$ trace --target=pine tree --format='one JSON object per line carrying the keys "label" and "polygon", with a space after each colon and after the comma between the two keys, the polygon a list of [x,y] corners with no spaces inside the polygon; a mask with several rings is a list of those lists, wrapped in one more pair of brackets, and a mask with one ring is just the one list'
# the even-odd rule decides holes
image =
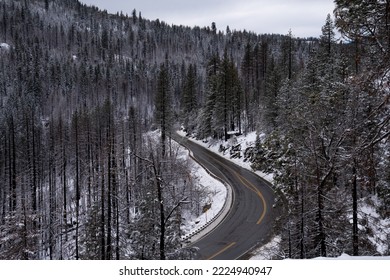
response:
{"label": "pine tree", "polygon": [[351,2],[343,0],[335,0],[336,6],[335,12],[336,20],[336,24],[344,36],[353,41],[359,38],[371,48],[375,54],[384,56],[386,61],[390,58],[388,56],[390,45],[389,5],[388,1],[367,1],[369,0]]}
{"label": "pine tree", "polygon": [[[241,74],[243,82],[243,92],[244,90],[243,99],[244,109],[249,119],[254,119],[250,112],[254,102],[256,105],[258,101],[255,97],[256,85],[257,78],[256,75],[257,74],[255,64],[255,57],[258,51],[257,47],[252,52],[252,45],[248,42],[245,48],[245,52],[242,63],[241,68]],[[247,124],[248,123],[253,121],[246,120]],[[249,130],[246,126],[245,131]]]}
{"label": "pine tree", "polygon": [[182,106],[183,107],[182,112],[184,120],[184,126],[190,134],[194,129],[197,123],[195,122],[198,105],[197,99],[198,99],[198,80],[195,66],[191,63],[188,68],[187,73],[185,77],[183,89]]}
{"label": "pine tree", "polygon": [[[350,118],[349,126],[352,132],[349,138],[350,148],[348,152],[351,159],[350,170],[351,191],[353,212],[352,233],[352,254],[357,255],[362,253],[361,243],[361,237],[359,229],[358,206],[359,200],[358,191],[364,183],[358,179],[362,176],[366,176],[368,185],[375,186],[375,177],[362,174],[372,174],[378,167],[373,159],[367,163],[367,158],[375,158],[375,150],[381,150],[381,142],[389,137],[390,133],[388,130],[390,122],[388,107],[388,100],[384,102],[387,89],[380,81],[386,80],[388,75],[388,52],[390,44],[389,21],[389,1],[364,1],[358,2],[336,1],[335,13],[337,26],[344,36],[354,41],[356,57],[356,76],[348,81],[348,102],[347,112]],[[379,156],[378,162],[386,161]],[[372,88],[372,83],[376,83],[375,89]]]}
{"label": "pine tree", "polygon": [[327,53],[328,57],[330,57],[332,52],[332,49],[335,43],[335,34],[334,29],[335,27],[332,19],[331,18],[330,14],[327,15],[327,16],[325,25],[322,28],[322,34],[320,37],[320,47],[324,48],[326,50],[325,53]]}
{"label": "pine tree", "polygon": [[155,103],[156,104],[155,119],[158,124],[161,131],[161,138],[162,152],[163,158],[166,154],[166,146],[167,136],[169,135],[171,127],[172,110],[171,109],[171,93],[168,66],[167,62],[160,65],[160,68],[157,80],[157,87]]}

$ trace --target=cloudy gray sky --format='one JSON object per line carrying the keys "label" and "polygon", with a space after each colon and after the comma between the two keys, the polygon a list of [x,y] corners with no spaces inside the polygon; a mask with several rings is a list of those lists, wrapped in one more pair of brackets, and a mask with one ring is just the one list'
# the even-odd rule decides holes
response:
{"label": "cloudy gray sky", "polygon": [[212,22],[216,22],[217,28],[225,31],[227,25],[232,30],[243,30],[252,31],[258,33],[270,33],[287,34],[290,28],[294,36],[299,37],[319,36],[321,33],[321,27],[324,25],[327,14],[332,14],[334,7],[333,0],[216,0],[163,0],[158,1],[154,0],[81,0],[84,4],[94,5],[109,12],[115,13],[121,11],[130,15],[135,8],[145,18],[153,20],[157,18],[167,23],[172,24],[191,26],[210,26]]}

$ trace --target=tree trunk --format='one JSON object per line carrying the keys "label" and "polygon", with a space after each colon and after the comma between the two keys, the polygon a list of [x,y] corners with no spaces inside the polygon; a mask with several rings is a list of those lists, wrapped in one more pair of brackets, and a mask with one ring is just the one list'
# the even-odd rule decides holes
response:
{"label": "tree trunk", "polygon": [[319,232],[320,250],[320,256],[325,257],[326,257],[326,251],[325,234],[323,224],[323,214],[322,212],[324,207],[323,198],[323,184],[321,183],[318,188],[318,222]]}
{"label": "tree trunk", "polygon": [[101,213],[100,218],[100,242],[101,256],[101,260],[105,260],[106,258],[106,250],[105,229],[105,186],[104,173],[103,160],[100,159],[99,162],[100,166],[101,180],[101,198],[100,196],[101,204],[100,209]]}
{"label": "tree trunk", "polygon": [[157,169],[155,160],[153,158],[153,169],[155,177],[157,192],[157,197],[159,206],[160,214],[160,257],[161,261],[166,259],[165,252],[165,220],[164,205],[161,182],[159,176],[158,170]]}
{"label": "tree trunk", "polygon": [[161,231],[160,236],[160,258],[161,260],[165,260],[166,259],[165,254],[165,223],[164,204],[162,194],[161,185],[159,180],[157,178],[157,189],[158,199],[160,207],[160,223],[161,223],[160,227]]}
{"label": "tree trunk", "polygon": [[359,251],[358,226],[358,221],[357,196],[357,175],[356,164],[356,160],[354,160],[354,164],[352,168],[353,181],[352,182],[352,191],[353,211],[353,224],[352,239],[353,253],[354,257],[359,255]]}
{"label": "tree trunk", "polygon": [[79,118],[78,114],[76,111],[75,126],[75,169],[76,173],[75,178],[76,200],[75,202],[76,204],[76,230],[75,243],[76,249],[75,247],[76,260],[80,259],[79,258],[79,223],[80,191],[80,187],[79,180],[80,176],[79,171],[79,129]]}
{"label": "tree trunk", "polygon": [[62,137],[64,137],[62,141],[63,141],[62,146],[62,162],[63,160],[62,167],[62,185],[63,191],[62,189],[63,195],[63,217],[64,225],[65,241],[67,241],[67,228],[68,224],[67,217],[67,176],[66,172],[67,166],[66,153],[65,143],[65,136]]}
{"label": "tree trunk", "polygon": [[17,187],[16,178],[16,156],[15,135],[15,130],[13,116],[11,116],[10,123],[9,148],[9,165],[10,173],[9,171],[10,179],[10,194],[11,192],[10,201],[10,209],[15,215],[17,203],[16,185]]}
{"label": "tree trunk", "polygon": [[305,252],[305,242],[305,230],[304,232],[305,226],[305,211],[304,213],[305,207],[305,195],[303,185],[301,188],[301,209],[300,213],[301,219],[300,232],[300,259],[304,259],[306,257]]}

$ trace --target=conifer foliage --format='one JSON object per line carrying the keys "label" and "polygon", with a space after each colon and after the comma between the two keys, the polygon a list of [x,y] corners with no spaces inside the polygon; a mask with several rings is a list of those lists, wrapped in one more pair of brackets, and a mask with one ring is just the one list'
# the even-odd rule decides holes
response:
{"label": "conifer foliage", "polygon": [[[380,227],[380,231],[385,230],[378,220],[369,219],[361,209],[364,204],[376,202],[378,215],[383,219],[389,218],[388,203],[388,177],[382,168],[388,168],[389,112],[388,57],[382,51],[387,45],[388,35],[385,23],[385,1],[355,1],[336,1],[336,25],[343,34],[353,40],[344,44],[335,41],[335,25],[328,15],[318,45],[312,50],[306,67],[302,74],[295,79],[286,80],[278,93],[278,113],[275,131],[265,137],[253,162],[253,168],[274,172],[277,186],[285,193],[288,204],[288,211],[282,231],[282,248],[280,255],[292,258],[310,258],[320,256],[338,256],[343,253],[359,255],[387,254],[386,249],[378,249],[378,245],[372,242],[374,228]],[[380,239],[380,244],[386,244],[388,235]]]}
{"label": "conifer foliage", "polygon": [[[369,235],[371,221],[361,215],[360,206],[375,196],[381,217],[389,217],[390,188],[389,125],[389,81],[390,13],[388,1],[336,1],[335,18],[327,16],[320,38],[295,38],[291,29],[287,35],[261,34],[227,29],[226,34],[218,30],[214,21],[209,27],[189,27],[169,25],[160,20],[150,21],[134,9],[131,15],[111,14],[82,4],[76,0],[0,0],[0,259],[191,259],[194,249],[182,247],[181,236],[185,212],[199,214],[204,194],[169,136],[180,126],[190,135],[206,141],[213,138],[227,140],[234,134],[245,134],[257,130],[265,136],[257,139],[251,158],[253,168],[275,173],[276,186],[286,195],[288,210],[283,221],[280,257],[301,258],[338,255],[343,252],[357,255],[387,253],[374,248]],[[345,37],[343,42],[337,41],[335,27]]]}

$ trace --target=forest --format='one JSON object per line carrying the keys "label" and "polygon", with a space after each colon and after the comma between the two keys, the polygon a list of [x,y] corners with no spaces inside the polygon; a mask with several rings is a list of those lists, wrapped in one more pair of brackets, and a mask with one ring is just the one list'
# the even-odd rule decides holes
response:
{"label": "forest", "polygon": [[[275,188],[284,195],[285,214],[278,228],[282,239],[274,258],[311,258],[321,256],[338,256],[343,253],[354,255],[390,255],[390,232],[382,242],[388,247],[380,250],[368,225],[390,217],[390,62],[390,0],[335,1],[334,15],[325,16],[320,38],[296,38],[292,29],[284,34],[262,34],[233,30],[219,31],[214,21],[207,28],[169,25],[162,21],[145,19],[140,12],[110,14],[75,0],[0,0],[0,259],[101,259],[193,259],[193,248],[182,246],[181,227],[183,212],[200,213],[205,192],[191,175],[191,168],[180,158],[170,135],[181,127],[191,136],[207,141],[214,138],[227,141],[232,134],[243,135],[257,130],[259,136],[248,154],[253,169],[275,174]],[[360,206],[374,203],[378,217],[366,217],[359,212]],[[342,40],[336,37],[336,31],[342,35]]]}

